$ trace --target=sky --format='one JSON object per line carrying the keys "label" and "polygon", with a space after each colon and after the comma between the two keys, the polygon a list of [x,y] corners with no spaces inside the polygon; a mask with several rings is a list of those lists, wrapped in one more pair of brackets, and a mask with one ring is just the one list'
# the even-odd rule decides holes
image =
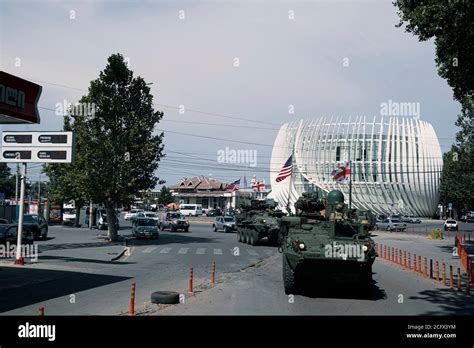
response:
{"label": "sky", "polygon": [[[420,103],[420,118],[433,124],[443,152],[453,143],[457,129],[454,124],[460,109],[459,103],[453,101],[451,88],[436,73],[434,41],[421,42],[402,28],[396,28],[398,17],[391,0],[301,1],[57,1],[0,0],[0,70],[31,80],[43,86],[40,104],[41,123],[36,125],[0,125],[0,130],[62,130],[63,119],[55,113],[58,103],[76,102],[85,94],[91,80],[96,79],[111,54],[120,53],[129,60],[130,69],[150,83],[156,109],[164,111],[164,119],[156,126],[156,132],[165,131],[165,157],[161,162],[156,174],[170,186],[185,176],[208,175],[227,181],[254,175],[269,182],[269,165],[272,146],[281,124],[295,120],[325,116],[379,116],[381,103],[389,101]],[[231,163],[232,159],[221,154],[245,149],[247,156],[243,163]],[[30,180],[40,180],[41,165],[32,165],[29,171]]]}

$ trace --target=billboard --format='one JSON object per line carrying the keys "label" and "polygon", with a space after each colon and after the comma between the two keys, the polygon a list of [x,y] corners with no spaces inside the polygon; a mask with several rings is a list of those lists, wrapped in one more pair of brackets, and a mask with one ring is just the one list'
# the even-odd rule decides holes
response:
{"label": "billboard", "polygon": [[0,71],[0,124],[23,124],[27,123],[31,124],[40,124],[40,117],[37,105],[41,94],[42,88],[41,86],[2,71]]}

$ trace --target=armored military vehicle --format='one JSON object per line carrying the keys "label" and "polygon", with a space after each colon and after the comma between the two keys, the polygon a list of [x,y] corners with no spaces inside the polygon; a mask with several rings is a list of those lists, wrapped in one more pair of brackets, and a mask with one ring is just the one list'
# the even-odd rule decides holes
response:
{"label": "armored military vehicle", "polygon": [[279,251],[283,252],[283,275],[285,294],[295,294],[303,283],[310,279],[318,287],[326,289],[341,283],[351,283],[361,290],[370,291],[372,280],[372,265],[376,256],[374,242],[370,237],[369,231],[375,226],[375,218],[370,211],[353,209],[349,210],[344,201],[344,197],[341,191],[333,190],[327,195],[326,202],[319,198],[317,193],[304,193],[295,204],[296,215],[281,218],[280,225]]}
{"label": "armored military vehicle", "polygon": [[236,219],[236,225],[238,237],[238,241],[246,244],[255,245],[262,239],[266,237],[271,245],[277,245],[280,230],[279,221],[284,214],[281,210],[276,209],[277,203],[272,199],[262,200],[253,199],[251,200],[244,200],[241,204],[238,210],[240,211],[235,215]]}

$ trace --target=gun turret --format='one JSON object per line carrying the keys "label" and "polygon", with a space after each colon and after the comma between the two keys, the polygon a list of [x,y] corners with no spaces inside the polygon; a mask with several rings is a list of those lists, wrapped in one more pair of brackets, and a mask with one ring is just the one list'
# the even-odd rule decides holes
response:
{"label": "gun turret", "polygon": [[323,202],[319,199],[319,195],[315,192],[305,192],[298,199],[295,204],[295,208],[298,215],[309,215],[307,214],[316,215],[320,215],[320,211],[324,210],[325,206]]}

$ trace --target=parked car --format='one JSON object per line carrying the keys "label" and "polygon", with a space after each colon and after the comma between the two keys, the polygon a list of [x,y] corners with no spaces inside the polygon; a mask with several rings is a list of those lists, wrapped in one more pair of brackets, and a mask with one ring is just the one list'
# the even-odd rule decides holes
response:
{"label": "parked car", "polygon": [[408,223],[421,223],[421,220],[417,218],[406,216],[402,216],[400,220],[403,222]]}
{"label": "parked car", "polygon": [[214,219],[214,222],[212,226],[215,232],[222,230],[226,233],[231,231],[236,230],[236,222],[234,217],[232,216],[219,216]]}
{"label": "parked car", "polygon": [[63,210],[62,223],[67,225],[71,225],[75,223],[76,216],[76,212],[75,208],[64,208]]}
{"label": "parked car", "polygon": [[407,227],[406,223],[405,223],[400,220],[395,219],[391,218],[387,218],[389,219],[386,219],[381,222],[377,222],[376,225],[377,229],[389,231],[404,231],[408,228]]}
{"label": "parked car", "polygon": [[[14,224],[2,224],[0,227],[0,245],[6,245],[7,243],[12,244],[17,244],[18,232],[18,225]],[[24,227],[22,232],[22,244],[33,244],[34,237],[29,228]]]}
{"label": "parked car", "polygon": [[206,216],[210,217],[221,216],[222,216],[222,212],[221,209],[217,208],[215,209],[211,208],[211,210],[210,208],[206,214]]}
{"label": "parked car", "polygon": [[[96,222],[97,220],[97,226],[99,230],[104,230],[108,228],[108,221],[107,210],[102,208],[97,210],[97,217]],[[118,216],[121,214],[117,212],[116,220],[117,230],[119,227],[119,223]]]}
{"label": "parked car", "polygon": [[134,217],[136,217],[137,213],[142,212],[143,214],[144,210],[140,209],[131,209],[130,211],[125,214],[124,219],[127,220],[133,220]]}
{"label": "parked car", "polygon": [[444,230],[447,231],[453,230],[458,231],[458,224],[456,220],[448,219],[450,220],[446,220],[444,224]]}
{"label": "parked car", "polygon": [[160,221],[160,227],[162,231],[168,228],[173,232],[180,230],[180,229],[186,232],[190,231],[189,230],[189,223],[185,217],[184,216],[184,215],[178,212],[167,212],[162,215]]}
{"label": "parked car", "polygon": [[138,218],[133,225],[132,229],[132,233],[134,237],[138,239],[141,238],[150,238],[159,239],[159,232],[157,222],[152,218]]}
{"label": "parked car", "polygon": [[35,239],[46,239],[48,232],[48,224],[44,217],[40,215],[36,214],[25,214],[23,217],[23,227],[30,230],[32,234]]}

